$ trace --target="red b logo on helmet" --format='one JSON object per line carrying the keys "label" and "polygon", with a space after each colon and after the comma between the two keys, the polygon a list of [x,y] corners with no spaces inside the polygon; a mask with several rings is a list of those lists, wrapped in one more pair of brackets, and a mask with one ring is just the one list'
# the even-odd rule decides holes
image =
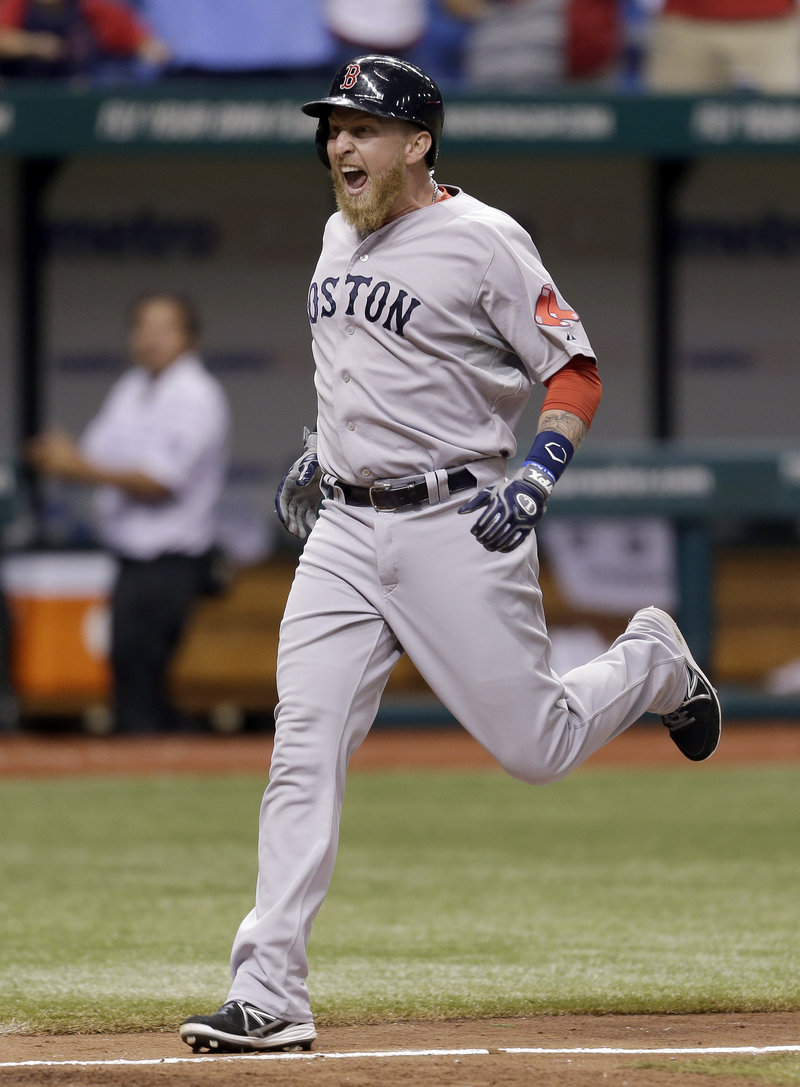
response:
{"label": "red b logo on helmet", "polygon": [[347,90],[351,89],[355,84],[360,73],[360,66],[357,64],[348,64],[344,77],[340,85],[340,89]]}

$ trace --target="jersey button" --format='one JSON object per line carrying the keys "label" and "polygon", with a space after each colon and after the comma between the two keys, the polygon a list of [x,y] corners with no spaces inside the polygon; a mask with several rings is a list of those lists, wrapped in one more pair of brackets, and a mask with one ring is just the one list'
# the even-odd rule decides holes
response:
{"label": "jersey button", "polygon": [[351,379],[349,373],[344,373],[342,376],[342,380],[345,382],[349,382]]}
{"label": "jersey button", "polygon": [[371,470],[365,467],[361,469],[361,475],[364,477],[370,477],[373,475],[372,474]]}
{"label": "jersey button", "polygon": [[356,430],[355,429],[355,423],[351,421],[346,422],[346,428],[350,431]]}
{"label": "jersey button", "polygon": [[361,254],[359,258],[361,262],[365,262],[369,259],[369,255],[365,253]]}
{"label": "jersey button", "polygon": [[353,326],[347,326],[346,329],[347,334],[352,336],[353,335],[355,330]]}

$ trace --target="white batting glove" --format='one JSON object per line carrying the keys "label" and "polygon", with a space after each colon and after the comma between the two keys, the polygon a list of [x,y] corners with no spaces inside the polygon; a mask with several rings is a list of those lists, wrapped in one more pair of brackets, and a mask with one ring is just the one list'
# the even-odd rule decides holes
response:
{"label": "white batting glove", "polygon": [[300,539],[305,539],[313,528],[318,516],[318,509],[322,499],[320,484],[321,474],[317,457],[317,434],[304,428],[304,453],[297,459],[283,478],[276,493],[275,506],[278,517],[287,530]]}

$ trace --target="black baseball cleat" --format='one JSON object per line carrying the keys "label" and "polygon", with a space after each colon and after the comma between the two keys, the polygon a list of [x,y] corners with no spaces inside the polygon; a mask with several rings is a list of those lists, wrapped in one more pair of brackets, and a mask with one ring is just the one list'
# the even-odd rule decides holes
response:
{"label": "black baseball cleat", "polygon": [[673,741],[684,756],[692,761],[704,761],[714,753],[719,744],[721,732],[721,708],[716,691],[695,660],[678,626],[668,613],[651,606],[636,613],[659,623],[675,638],[685,658],[687,689],[684,700],[676,710],[660,716]]}
{"label": "black baseball cleat", "polygon": [[182,1040],[192,1047],[193,1052],[235,1053],[265,1052],[283,1050],[309,1050],[316,1035],[314,1024],[292,1022],[272,1017],[248,1003],[241,1001],[230,1001],[223,1004],[213,1015],[191,1017],[183,1022],[179,1029]]}

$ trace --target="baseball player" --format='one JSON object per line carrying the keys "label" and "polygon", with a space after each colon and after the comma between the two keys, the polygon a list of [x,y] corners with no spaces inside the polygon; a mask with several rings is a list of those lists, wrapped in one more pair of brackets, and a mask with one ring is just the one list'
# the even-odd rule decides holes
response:
{"label": "baseball player", "polygon": [[[286,527],[305,542],[280,631],[275,746],[261,814],[256,902],[235,936],[229,998],[215,1014],[191,1016],[179,1030],[193,1050],[244,1052],[309,1047],[316,1034],[307,991],[307,939],[333,872],[348,761],[373,724],[387,677],[405,650],[438,698],[513,776],[533,784],[561,779],[648,711],[661,715],[672,739],[687,758],[702,761],[714,752],[720,737],[719,700],[670,616],[652,606],[639,611],[606,653],[561,677],[553,673],[538,576],[534,528],[588,428],[601,395],[595,357],[578,315],[560,294],[527,233],[511,217],[432,177],[443,124],[443,102],[436,84],[415,66],[391,57],[373,55],[356,58],[336,72],[329,95],[302,108],[317,119],[316,150],[331,174],[339,210],[329,219],[308,295],[318,406],[317,426],[277,491],[276,510]],[[535,383],[546,389],[537,435],[518,470],[506,471],[516,448],[514,428]]]}

